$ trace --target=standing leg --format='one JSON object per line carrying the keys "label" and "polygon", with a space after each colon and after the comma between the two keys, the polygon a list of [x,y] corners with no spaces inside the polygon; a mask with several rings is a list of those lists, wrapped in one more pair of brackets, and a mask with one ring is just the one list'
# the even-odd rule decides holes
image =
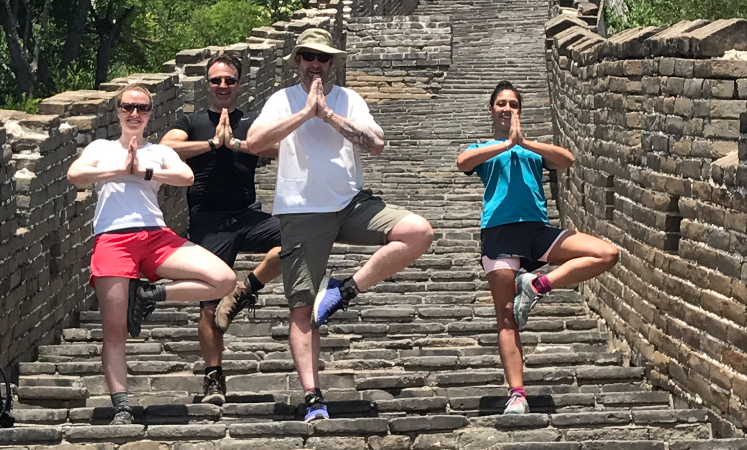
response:
{"label": "standing leg", "polygon": [[499,351],[509,388],[524,387],[523,375],[523,352],[519,331],[513,316],[513,302],[515,291],[515,271],[508,269],[500,269],[488,273],[487,277],[494,303],[498,332],[498,339]]}
{"label": "standing leg", "polygon": [[103,331],[102,360],[103,370],[115,410],[115,417],[111,424],[131,424],[133,419],[127,396],[127,364],[126,360],[127,320],[128,289],[131,279],[116,277],[96,277],[95,282],[95,288],[98,299]]}
{"label": "standing leg", "polygon": [[514,277],[517,271],[509,269],[498,269],[488,273],[487,277],[494,303],[498,332],[498,340],[499,352],[505,375],[510,391],[510,397],[503,414],[521,414],[529,411],[524,388],[523,369],[523,350],[519,330],[513,315],[513,302],[515,291]]}
{"label": "standing leg", "polygon": [[311,327],[311,310],[321,281],[325,274],[329,256],[339,230],[335,213],[319,213],[317,214],[298,214],[281,216],[281,232],[283,236],[281,257],[282,275],[285,293],[289,303],[290,311],[289,344],[301,385],[306,395],[307,410],[305,419],[309,421],[329,417],[320,389],[319,378],[320,337],[319,330]]}

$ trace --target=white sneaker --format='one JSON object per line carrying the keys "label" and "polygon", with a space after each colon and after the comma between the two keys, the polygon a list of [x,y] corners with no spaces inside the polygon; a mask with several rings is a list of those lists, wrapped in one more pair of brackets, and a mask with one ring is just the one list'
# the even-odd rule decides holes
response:
{"label": "white sneaker", "polygon": [[525,397],[518,393],[513,393],[509,399],[506,404],[506,407],[503,414],[525,414],[529,412],[529,408],[528,403]]}

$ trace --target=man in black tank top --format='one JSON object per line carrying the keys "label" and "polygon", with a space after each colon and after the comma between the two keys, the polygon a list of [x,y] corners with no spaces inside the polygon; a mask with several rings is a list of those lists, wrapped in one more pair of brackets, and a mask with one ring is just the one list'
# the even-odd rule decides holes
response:
{"label": "man in black tank top", "polygon": [[[256,149],[250,148],[244,140],[252,123],[236,106],[241,76],[241,62],[232,55],[220,54],[212,57],[207,64],[208,109],[197,113],[183,115],[166,134],[160,142],[175,150],[194,172],[194,184],[187,189],[190,222],[189,233],[190,240],[208,249],[232,267],[239,251],[249,251],[266,253],[264,260],[237,287],[233,295],[201,304],[201,314],[198,328],[202,355],[206,363],[203,401],[220,405],[225,401],[226,387],[221,365],[224,333],[237,313],[245,307],[256,303],[258,290],[280,274],[280,235],[278,219],[262,211],[256,196],[254,176],[258,158]],[[270,149],[261,156],[276,156],[277,149]]]}

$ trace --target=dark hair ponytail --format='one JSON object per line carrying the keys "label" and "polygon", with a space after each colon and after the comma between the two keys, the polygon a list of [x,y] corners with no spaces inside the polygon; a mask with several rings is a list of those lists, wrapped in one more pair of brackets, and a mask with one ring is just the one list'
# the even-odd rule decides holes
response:
{"label": "dark hair ponytail", "polygon": [[519,91],[513,86],[511,82],[505,80],[499,82],[493,92],[490,99],[489,106],[491,109],[500,92],[504,90],[510,90],[514,92],[518,100],[519,106],[519,111],[521,111],[522,105],[522,97]]}

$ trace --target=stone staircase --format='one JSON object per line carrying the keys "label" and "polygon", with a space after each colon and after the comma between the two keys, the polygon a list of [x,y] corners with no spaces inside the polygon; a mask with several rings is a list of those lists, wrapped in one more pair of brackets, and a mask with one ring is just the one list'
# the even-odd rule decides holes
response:
{"label": "stone staircase", "polygon": [[[631,367],[602,322],[591,313],[575,290],[556,290],[535,308],[526,331],[522,333],[526,363],[525,377],[532,414],[521,416],[501,416],[508,394],[498,354],[494,313],[487,284],[479,268],[479,218],[482,188],[477,178],[457,172],[455,157],[468,143],[490,136],[486,106],[490,92],[500,79],[510,79],[525,93],[523,119],[526,136],[543,140],[552,139],[545,74],[543,27],[547,12],[546,1],[422,0],[417,14],[447,14],[453,18],[454,61],[438,99],[397,101],[370,105],[387,135],[388,147],[380,158],[364,158],[367,186],[388,201],[424,215],[433,225],[437,236],[430,250],[411,267],[358,298],[347,311],[337,313],[323,330],[321,381],[333,420],[304,424],[302,395],[288,347],[287,304],[278,281],[267,286],[255,313],[242,312],[227,333],[224,363],[229,395],[223,407],[199,404],[203,369],[197,337],[198,306],[171,302],[161,304],[138,338],[128,341],[129,387],[137,424],[115,427],[106,426],[113,414],[100,362],[102,334],[98,311],[81,312],[79,328],[66,329],[59,344],[40,347],[37,362],[21,364],[16,409],[18,427],[0,431],[0,448],[25,449],[147,450],[226,449],[474,450],[523,449],[721,450],[747,449],[746,438],[718,439],[708,410],[688,408],[665,391],[652,391],[641,367]],[[335,245],[329,268],[336,275],[352,274],[376,247]],[[268,210],[274,187],[274,164],[259,170],[259,192]],[[261,255],[242,254],[235,268],[242,277],[259,262]],[[559,220],[553,199],[549,200],[551,219]],[[546,193],[550,198],[552,177],[548,175]]]}

